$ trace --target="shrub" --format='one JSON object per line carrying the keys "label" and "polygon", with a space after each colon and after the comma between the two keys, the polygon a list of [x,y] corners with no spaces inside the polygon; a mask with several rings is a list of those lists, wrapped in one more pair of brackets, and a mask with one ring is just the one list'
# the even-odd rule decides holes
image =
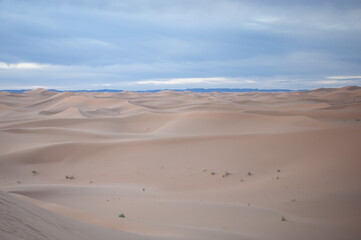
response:
{"label": "shrub", "polygon": [[121,218],[125,218],[125,216],[122,212],[121,215],[120,213],[118,217]]}
{"label": "shrub", "polygon": [[286,221],[286,219],[283,215],[281,218],[281,221]]}
{"label": "shrub", "polygon": [[222,176],[223,178],[230,175],[230,173],[226,171]]}
{"label": "shrub", "polygon": [[252,174],[249,170],[248,175],[248,176],[252,176]]}
{"label": "shrub", "polygon": [[32,173],[33,175],[37,175],[38,174],[36,170],[33,170]]}
{"label": "shrub", "polygon": [[66,179],[74,179],[74,176],[72,175],[70,176],[65,176]]}

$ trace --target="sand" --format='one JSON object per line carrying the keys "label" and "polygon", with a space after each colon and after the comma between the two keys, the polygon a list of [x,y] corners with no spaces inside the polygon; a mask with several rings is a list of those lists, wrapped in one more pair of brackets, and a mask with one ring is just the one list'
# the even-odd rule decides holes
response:
{"label": "sand", "polygon": [[203,93],[164,91],[156,93],[123,92],[117,93],[57,92],[39,89],[22,93],[0,92],[0,239],[218,239],[329,239],[361,239],[361,88],[353,86],[335,89],[319,89],[303,92],[275,93]]}

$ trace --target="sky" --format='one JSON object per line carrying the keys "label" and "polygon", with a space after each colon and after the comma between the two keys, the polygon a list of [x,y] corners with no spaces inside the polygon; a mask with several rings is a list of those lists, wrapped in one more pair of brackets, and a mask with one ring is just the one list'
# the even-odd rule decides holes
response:
{"label": "sky", "polygon": [[0,89],[26,89],[43,88],[64,90],[87,89],[113,89],[134,90],[208,88],[313,89],[323,87],[338,87],[352,85],[361,86],[361,0],[355,0],[165,0],[0,0]]}

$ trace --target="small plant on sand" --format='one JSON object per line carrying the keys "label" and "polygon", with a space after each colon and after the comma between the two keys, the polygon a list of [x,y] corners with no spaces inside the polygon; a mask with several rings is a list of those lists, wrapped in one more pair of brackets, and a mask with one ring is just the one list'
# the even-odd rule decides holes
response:
{"label": "small plant on sand", "polygon": [[277,169],[278,174],[280,172],[282,171],[279,169]]}
{"label": "small plant on sand", "polygon": [[226,171],[222,176],[223,178],[230,175],[230,173]]}
{"label": "small plant on sand", "polygon": [[252,176],[253,175],[249,170],[248,175],[248,176]]}
{"label": "small plant on sand", "polygon": [[215,172],[211,172],[211,174],[212,176],[216,174]]}
{"label": "small plant on sand", "polygon": [[243,182],[244,180],[243,181],[242,177],[240,181]]}
{"label": "small plant on sand", "polygon": [[74,179],[74,176],[72,175],[68,176],[65,176],[65,179]]}
{"label": "small plant on sand", "polygon": [[32,172],[33,176],[37,175],[38,174],[36,170],[33,170]]}
{"label": "small plant on sand", "polygon": [[286,219],[283,215],[281,218],[281,221],[286,221]]}
{"label": "small plant on sand", "polygon": [[279,176],[278,175],[276,179],[279,180]]}
{"label": "small plant on sand", "polygon": [[121,218],[125,218],[125,216],[122,212],[121,215],[120,213],[118,217]]}

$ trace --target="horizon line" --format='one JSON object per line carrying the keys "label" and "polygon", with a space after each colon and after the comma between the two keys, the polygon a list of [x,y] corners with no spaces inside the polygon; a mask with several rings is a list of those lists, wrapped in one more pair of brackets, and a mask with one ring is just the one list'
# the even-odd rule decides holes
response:
{"label": "horizon line", "polygon": [[173,89],[169,88],[159,89],[137,90],[114,89],[105,88],[99,89],[79,89],[65,90],[61,90],[53,88],[44,88],[38,87],[40,88],[33,88],[11,89],[0,89],[0,92],[23,92],[30,91],[43,90],[59,92],[127,92],[149,92],[172,91],[181,91],[204,92],[252,92],[256,91],[267,92],[283,92],[304,91],[308,91],[311,89],[298,89],[276,88],[247,88],[179,88]]}
{"label": "horizon line", "polygon": [[163,89],[136,90],[112,89],[106,89],[108,88],[100,89],[84,89],[62,90],[50,88],[35,88],[13,89],[0,89],[0,92],[4,92],[23,93],[27,91],[45,90],[49,91],[60,92],[149,92],[172,91],[176,91],[181,92],[185,91],[198,92],[289,92],[306,91],[310,91],[320,89],[335,89],[351,87],[361,87],[357,85],[345,85],[347,86],[335,87],[324,87],[312,89],[294,89],[272,88],[268,89],[252,88],[187,88],[171,89],[167,88]]}

